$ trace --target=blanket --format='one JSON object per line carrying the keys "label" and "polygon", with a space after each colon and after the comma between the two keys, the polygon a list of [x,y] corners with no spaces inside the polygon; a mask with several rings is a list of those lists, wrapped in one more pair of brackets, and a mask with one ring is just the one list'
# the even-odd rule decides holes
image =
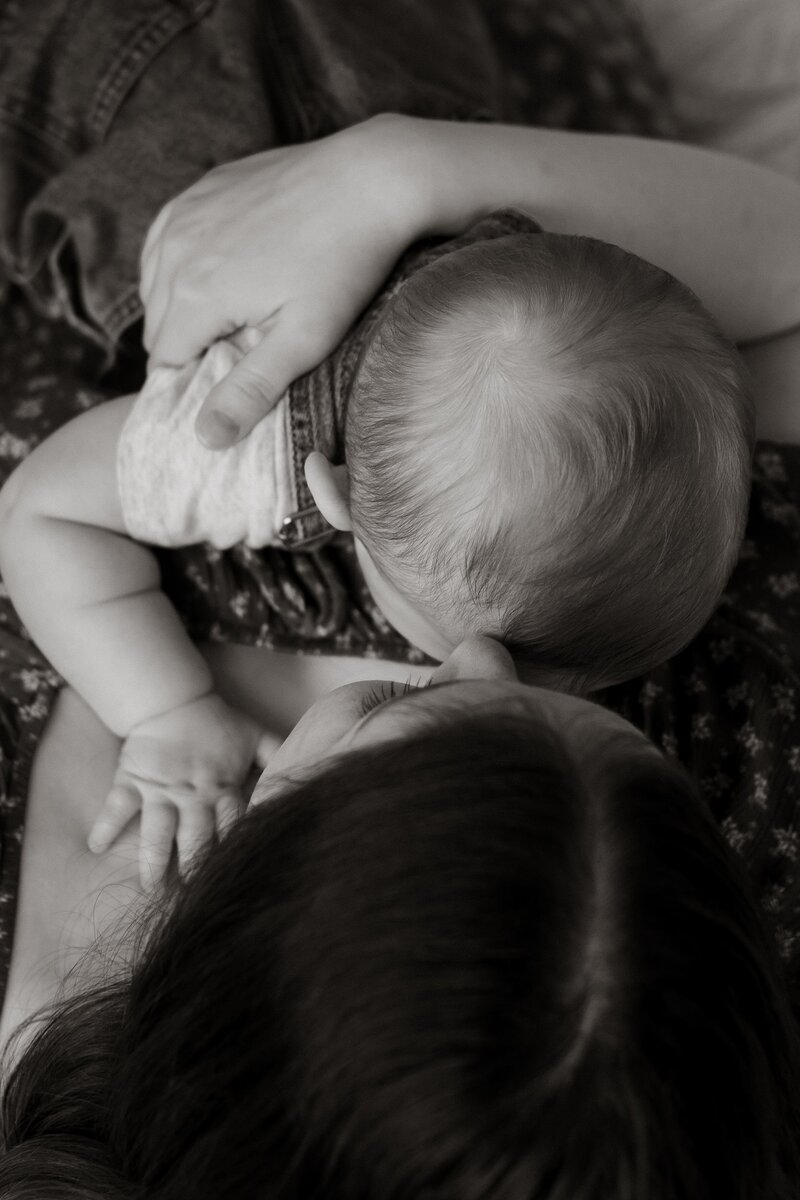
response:
{"label": "blanket", "polygon": [[491,120],[660,135],[676,132],[666,85],[624,0],[389,0],[270,0],[136,0],[39,0],[35,6],[0,6],[0,277],[18,283],[41,313],[64,318],[114,356],[139,317],[138,260],[146,230],[163,204],[215,165],[281,144],[316,138],[385,110],[448,119]]}

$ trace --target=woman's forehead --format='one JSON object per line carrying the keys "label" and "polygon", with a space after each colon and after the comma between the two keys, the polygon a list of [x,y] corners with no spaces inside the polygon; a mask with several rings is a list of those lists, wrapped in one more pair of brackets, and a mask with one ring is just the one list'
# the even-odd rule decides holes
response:
{"label": "woman's forehead", "polygon": [[422,723],[429,727],[441,716],[451,718],[460,714],[509,715],[538,722],[543,721],[562,737],[580,746],[581,738],[606,739],[612,734],[629,734],[635,739],[646,742],[642,734],[621,717],[595,703],[573,695],[535,687],[515,681],[475,679],[443,682],[399,698],[372,711],[353,732],[351,746],[407,735]]}
{"label": "woman's forehead", "polygon": [[639,731],[617,715],[590,701],[505,679],[462,679],[445,681],[395,696],[387,690],[386,699],[365,713],[363,701],[381,691],[381,680],[348,684],[330,694],[308,714],[276,754],[256,787],[254,803],[262,803],[308,773],[318,770],[325,760],[435,730],[438,724],[452,726],[475,717],[501,721],[509,716],[523,723],[530,721],[531,747],[544,727],[561,742],[578,771],[605,768],[611,758],[645,752],[659,753]]}

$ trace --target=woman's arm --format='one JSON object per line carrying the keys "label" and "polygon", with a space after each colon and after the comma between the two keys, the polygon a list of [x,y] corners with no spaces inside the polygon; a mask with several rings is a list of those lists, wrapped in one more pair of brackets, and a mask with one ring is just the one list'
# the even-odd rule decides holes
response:
{"label": "woman's arm", "polygon": [[510,126],[487,126],[426,122],[421,152],[427,165],[430,229],[449,232],[471,221],[476,199],[484,210],[514,204],[528,211],[549,231],[589,235],[619,245],[669,271],[691,287],[736,343],[776,335],[800,323],[800,186],[780,174],[734,156],[686,144],[617,135],[585,134]]}
{"label": "woman's arm", "polygon": [[743,355],[752,377],[756,399],[756,429],[758,438],[800,445],[800,327],[785,335],[743,348]]}
{"label": "woman's arm", "polygon": [[[69,975],[99,939],[125,927],[128,914],[132,925],[141,900],[138,878],[138,830],[134,825],[107,856],[97,857],[87,850],[87,836],[109,791],[117,763],[119,743],[73,690],[65,688],[59,694],[34,757],[28,789],[12,957],[0,1023],[0,1054],[15,1028],[32,1014],[55,1000]],[[101,970],[109,964],[95,963]]]}
{"label": "woman's arm", "polygon": [[296,376],[318,362],[335,346],[407,244],[427,234],[454,234],[483,213],[506,205],[524,208],[550,230],[588,234],[615,243],[658,264],[688,283],[737,342],[771,337],[800,322],[800,186],[750,162],[692,146],[617,135],[582,134],[522,127],[432,121],[391,115],[379,117],[315,143],[273,151],[217,169],[165,208],[148,236],[143,257],[143,292],[147,313],[146,336],[154,361],[185,361],[213,339],[239,325],[261,326],[265,338],[207,398],[197,429],[209,444],[226,445],[253,427]]}

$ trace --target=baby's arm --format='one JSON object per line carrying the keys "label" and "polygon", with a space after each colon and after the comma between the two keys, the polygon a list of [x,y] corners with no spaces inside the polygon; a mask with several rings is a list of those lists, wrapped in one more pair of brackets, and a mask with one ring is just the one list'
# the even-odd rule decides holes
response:
{"label": "baby's arm", "polygon": [[211,674],[160,587],[158,565],[150,550],[127,537],[117,488],[116,453],[118,437],[134,400],[126,398],[98,406],[75,419],[42,443],[16,470],[0,493],[0,571],[13,602],[31,635],[56,668],[84,698],[112,731],[126,740],[114,789],[96,828],[92,846],[98,849],[110,844],[139,806],[143,805],[143,872],[157,879],[166,867],[179,815],[178,848],[183,862],[209,835],[216,821],[232,816],[238,789],[257,754],[259,729],[214,696]]}
{"label": "baby's arm", "polygon": [[116,449],[119,434],[132,406],[134,398],[124,398],[92,408],[51,435],[17,468],[0,494],[0,572],[14,604],[36,644],[114,733],[124,738],[139,722],[199,698],[213,689],[208,667],[185,633],[177,615],[160,588],[159,570],[153,552],[127,537],[117,488]]}

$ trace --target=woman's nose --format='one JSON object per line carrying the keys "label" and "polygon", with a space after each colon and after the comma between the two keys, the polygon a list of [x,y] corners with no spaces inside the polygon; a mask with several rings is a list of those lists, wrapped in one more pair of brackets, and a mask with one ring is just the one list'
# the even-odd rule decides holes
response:
{"label": "woman's nose", "polygon": [[432,674],[432,682],[444,682],[462,679],[503,679],[516,680],[518,677],[512,657],[503,645],[494,639],[481,635],[471,635],[460,643]]}

